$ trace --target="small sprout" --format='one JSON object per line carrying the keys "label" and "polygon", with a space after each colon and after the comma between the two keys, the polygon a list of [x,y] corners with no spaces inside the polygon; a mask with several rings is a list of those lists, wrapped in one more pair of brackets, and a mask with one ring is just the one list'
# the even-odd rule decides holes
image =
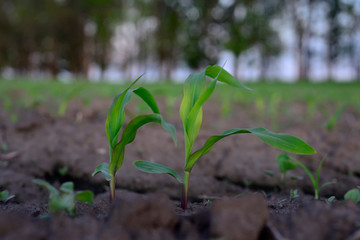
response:
{"label": "small sprout", "polygon": [[8,147],[7,143],[2,143],[1,145],[1,149],[3,152],[7,152],[8,151]]}
{"label": "small sprout", "polygon": [[331,205],[336,198],[335,196],[333,196],[329,197],[327,200],[326,198],[326,203],[330,205]]}
{"label": "small sprout", "polygon": [[14,195],[10,195],[9,197],[9,191],[7,190],[3,190],[5,191],[0,192],[0,202],[4,202],[5,203],[14,198],[16,196]]}
{"label": "small sprout", "polygon": [[246,178],[243,178],[243,183],[246,188],[250,188],[250,187],[252,183],[251,181]]}
{"label": "small sprout", "polygon": [[292,199],[292,200],[299,197],[299,194],[298,189],[290,189],[290,199]]}
{"label": "small sprout", "polygon": [[[215,143],[226,137],[236,134],[253,134],[268,145],[278,148],[282,150],[298,154],[313,154],[317,152],[304,141],[291,135],[274,133],[262,127],[254,128],[236,128],[230,129],[218,135],[211,136],[199,150],[193,151],[194,143],[197,137],[202,124],[203,116],[203,105],[211,96],[218,81],[231,86],[250,90],[239,82],[229,73],[220,66],[215,65],[209,66],[202,72],[190,75],[186,80],[184,84],[184,94],[179,113],[183,124],[184,135],[185,157],[184,178],[179,180],[175,174],[170,174],[177,179],[183,186],[182,208],[186,210],[187,206],[189,188],[190,174],[197,161],[211,150]],[[135,167],[142,171],[152,173],[160,173],[151,171],[147,165],[156,164],[151,162],[145,163],[147,161],[134,161]],[[169,174],[170,173],[169,168],[165,167],[169,169],[163,173]],[[159,164],[156,165],[157,169]]]}
{"label": "small sprout", "polygon": [[360,192],[358,188],[353,188],[355,189],[352,189],[345,193],[344,198],[345,200],[349,200],[350,198],[356,205],[360,200]]}
{"label": "small sprout", "polygon": [[266,172],[264,173],[271,177],[275,177],[275,175],[273,171],[269,170],[265,170],[264,172]]}
{"label": "small sprout", "polygon": [[281,186],[285,186],[285,180],[286,172],[297,168],[297,164],[291,160],[290,156],[286,153],[282,154],[279,154],[277,157],[276,161],[279,169],[281,173],[280,184]]}
{"label": "small sprout", "polygon": [[59,167],[58,171],[61,177],[62,175],[62,177],[66,176],[66,175],[68,171],[68,167],[65,166],[60,168]]}
{"label": "small sprout", "polygon": [[346,106],[347,105],[343,104],[342,105],[338,107],[335,113],[326,121],[324,125],[325,127],[328,131],[332,131],[335,127],[339,121],[341,117],[341,116],[346,108]]}
{"label": "small sprout", "polygon": [[61,185],[60,191],[55,188],[51,185],[45,181],[37,179],[34,179],[33,182],[34,183],[44,187],[48,189],[50,194],[49,197],[49,201],[48,205],[49,209],[52,213],[57,213],[61,211],[64,211],[68,213],[72,216],[74,216],[76,212],[75,205],[75,199],[85,203],[91,204],[93,203],[94,195],[91,191],[87,190],[83,191],[74,192],[74,186],[73,182],[66,182]]}
{"label": "small sprout", "polygon": [[[115,176],[116,174],[123,164],[126,145],[134,141],[138,129],[142,126],[148,123],[159,123],[164,129],[170,133],[176,146],[177,142],[174,126],[166,122],[161,115],[155,99],[149,91],[142,87],[131,89],[134,84],[141,78],[141,76],[133,82],[129,87],[115,97],[112,104],[109,109],[105,125],[107,138],[109,142],[110,164],[104,163],[98,165],[92,175],[93,177],[99,173],[102,173],[105,179],[110,182],[110,203],[115,199]],[[132,93],[134,93],[140,97],[153,112],[153,114],[139,115],[135,117],[124,127],[120,140],[119,139],[121,130],[125,121],[125,107],[130,101]]]}
{"label": "small sprout", "polygon": [[315,199],[319,199],[319,193],[321,189],[328,185],[335,184],[335,182],[327,182],[322,185],[319,188],[319,180],[320,174],[322,167],[324,161],[326,157],[326,155],[325,155],[322,160],[321,160],[317,170],[315,178],[313,175],[310,171],[304,164],[299,161],[295,159],[294,160],[296,163],[297,164],[305,171],[309,178],[312,183],[314,190],[314,197]]}

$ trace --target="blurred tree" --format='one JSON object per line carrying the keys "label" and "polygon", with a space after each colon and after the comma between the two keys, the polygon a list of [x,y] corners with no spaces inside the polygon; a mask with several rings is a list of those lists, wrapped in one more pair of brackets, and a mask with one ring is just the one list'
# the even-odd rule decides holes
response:
{"label": "blurred tree", "polygon": [[188,1],[183,3],[183,10],[184,16],[182,16],[183,25],[181,46],[183,58],[189,67],[193,69],[198,69],[211,64],[215,64],[218,60],[218,56],[220,52],[220,47],[219,40],[222,36],[224,31],[219,23],[219,19],[223,16],[223,10],[219,5],[217,0],[209,0],[207,1]]}
{"label": "blurred tree", "polygon": [[224,23],[228,36],[224,42],[224,47],[229,50],[234,54],[234,68],[233,72],[235,77],[238,78],[239,69],[239,59],[241,55],[251,48],[259,48],[262,58],[262,65],[265,69],[270,57],[280,53],[280,42],[276,32],[270,25],[271,19],[277,11],[279,2],[277,1],[266,1],[268,2],[253,0],[248,0],[246,1],[234,1],[226,10],[226,15]]}
{"label": "blurred tree", "polygon": [[158,23],[155,32],[155,36],[156,40],[154,49],[160,68],[160,79],[171,80],[171,72],[174,68],[177,61],[180,53],[179,42],[179,33],[181,22],[180,16],[178,11],[179,5],[179,1],[158,0],[153,1],[153,13],[156,18]]}

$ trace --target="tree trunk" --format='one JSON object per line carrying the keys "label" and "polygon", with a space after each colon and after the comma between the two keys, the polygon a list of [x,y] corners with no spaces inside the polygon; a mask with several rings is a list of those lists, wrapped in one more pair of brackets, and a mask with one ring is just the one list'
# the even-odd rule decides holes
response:
{"label": "tree trunk", "polygon": [[239,69],[239,56],[237,55],[234,56],[233,69],[233,75],[235,79],[239,80],[239,73],[238,75]]}

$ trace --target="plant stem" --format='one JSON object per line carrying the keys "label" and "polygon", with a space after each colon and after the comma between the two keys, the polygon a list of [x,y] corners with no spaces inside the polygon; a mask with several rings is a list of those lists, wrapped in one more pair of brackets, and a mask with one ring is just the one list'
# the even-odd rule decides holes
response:
{"label": "plant stem", "polygon": [[319,199],[319,190],[315,188],[314,191],[315,189],[315,197],[314,197],[316,200]]}
{"label": "plant stem", "polygon": [[111,175],[110,184],[110,202],[114,202],[113,201],[115,198],[115,175]]}
{"label": "plant stem", "polygon": [[189,171],[185,171],[184,177],[184,181],[183,186],[184,184],[182,199],[181,203],[181,207],[185,210],[187,209],[188,196],[189,182],[190,173]]}

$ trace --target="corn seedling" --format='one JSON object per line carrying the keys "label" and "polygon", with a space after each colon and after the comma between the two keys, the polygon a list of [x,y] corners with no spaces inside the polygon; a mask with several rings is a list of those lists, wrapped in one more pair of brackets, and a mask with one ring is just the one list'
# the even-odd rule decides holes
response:
{"label": "corn seedling", "polygon": [[39,179],[34,179],[33,182],[48,189],[49,193],[49,200],[48,205],[50,212],[57,213],[61,211],[64,211],[68,213],[72,216],[74,216],[76,212],[75,205],[75,200],[78,200],[82,202],[92,204],[94,196],[90,190],[74,192],[74,186],[73,182],[66,182],[61,185],[60,190],[58,190],[47,182]]}
{"label": "corn seedling", "polygon": [[7,190],[3,190],[5,191],[1,191],[0,194],[0,202],[4,202],[5,203],[9,201],[9,200],[14,198],[16,196],[14,195],[9,195],[9,191]]}
{"label": "corn seedling", "polygon": [[298,160],[292,158],[294,162],[298,165],[305,171],[311,182],[313,186],[314,190],[314,197],[315,199],[319,199],[319,194],[320,190],[324,188],[326,186],[332,184],[334,184],[334,182],[327,182],[319,186],[319,182],[320,174],[324,160],[325,160],[326,156],[320,161],[315,177],[306,166]]}
{"label": "corn seedling", "polygon": [[346,105],[344,104],[340,106],[339,106],[335,112],[324,124],[325,128],[329,131],[332,131],[335,127],[339,121],[346,107]]}
{"label": "corn seedling", "polygon": [[299,194],[298,189],[291,189],[290,192],[290,199],[292,200],[299,197]]}
{"label": "corn seedling", "polygon": [[335,196],[332,196],[328,198],[327,197],[326,202],[327,204],[331,205],[336,198]]}
{"label": "corn seedling", "polygon": [[[138,129],[145,124],[153,122],[161,124],[164,129],[170,133],[175,143],[177,143],[174,126],[163,120],[156,102],[151,93],[143,87],[132,89],[130,88],[141,78],[139,77],[126,89],[115,97],[109,110],[105,125],[107,138],[109,142],[110,164],[104,163],[98,165],[92,175],[94,176],[99,173],[102,173],[106,180],[110,182],[110,201],[112,202],[115,197],[115,175],[121,167],[124,160],[125,149],[126,145],[134,141]],[[139,115],[135,117],[124,127],[120,140],[118,139],[125,120],[125,106],[129,103],[132,93],[134,93],[140,97],[150,108],[153,112],[153,114]]]}
{"label": "corn seedling", "polygon": [[185,147],[185,159],[184,176],[182,179],[176,171],[163,165],[146,161],[134,161],[135,167],[142,171],[152,173],[164,173],[172,176],[183,184],[182,208],[186,210],[188,198],[190,173],[194,166],[201,157],[210,151],[214,144],[225,137],[242,133],[251,133],[263,141],[271,146],[287,151],[300,154],[311,154],[316,153],[314,149],[302,140],[290,135],[274,133],[264,128],[236,128],[228,130],[219,135],[211,136],[200,149],[194,152],[193,147],[196,138],[199,132],[202,122],[203,115],[202,110],[202,106],[209,98],[213,92],[218,81],[239,88],[248,89],[239,82],[234,79],[227,71],[220,67],[216,66],[209,66],[202,72],[190,75],[186,80],[184,86],[184,96],[180,108],[180,116],[183,122]]}
{"label": "corn seedling", "polygon": [[355,188],[350,190],[345,193],[344,198],[345,200],[349,200],[349,199],[353,201],[356,205],[360,200],[360,192],[358,188]]}
{"label": "corn seedling", "polygon": [[283,188],[285,185],[286,173],[289,171],[297,168],[297,164],[291,160],[288,154],[284,153],[285,154],[280,154],[278,155],[276,160],[279,170],[281,174],[280,180],[280,184]]}

